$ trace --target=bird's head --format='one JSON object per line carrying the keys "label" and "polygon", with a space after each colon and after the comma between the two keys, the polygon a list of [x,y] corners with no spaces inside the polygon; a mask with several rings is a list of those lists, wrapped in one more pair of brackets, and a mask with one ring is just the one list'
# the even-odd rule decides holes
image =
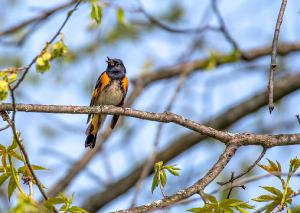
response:
{"label": "bird's head", "polygon": [[107,61],[106,61],[108,65],[107,64],[107,69],[106,71],[110,74],[114,76],[121,76],[123,77],[126,73],[126,69],[122,61],[122,60],[116,58],[112,59],[108,57],[107,56]]}

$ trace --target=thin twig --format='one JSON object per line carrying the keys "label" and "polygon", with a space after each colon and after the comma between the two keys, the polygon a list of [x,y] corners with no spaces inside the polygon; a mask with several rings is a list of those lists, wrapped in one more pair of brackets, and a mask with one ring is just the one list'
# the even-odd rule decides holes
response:
{"label": "thin twig", "polygon": [[220,31],[220,28],[212,26],[209,26],[209,25],[197,28],[190,28],[180,29],[174,28],[163,23],[148,13],[144,8],[140,2],[139,3],[139,7],[137,10],[147,17],[148,20],[152,23],[156,25],[162,29],[172,33],[180,33],[184,34],[187,33],[191,33],[200,34],[210,30],[211,31]]}
{"label": "thin twig", "polygon": [[[48,45],[52,43],[57,38],[68,21],[73,13],[78,7],[80,4],[82,0],[78,0],[73,9],[72,9],[68,12],[66,17],[64,21],[61,26],[60,26],[58,30],[50,40],[51,41],[47,42]],[[12,90],[15,90],[19,86],[26,76],[33,64],[35,64],[36,60],[37,60],[39,55],[37,55],[37,57],[36,55],[25,69],[24,72],[20,78],[17,82],[13,87]],[[44,51],[46,47],[45,46],[41,52],[43,52]]]}
{"label": "thin twig", "polygon": [[220,31],[222,31],[224,35],[224,36],[229,42],[232,46],[233,46],[234,50],[240,50],[240,49],[237,43],[232,37],[226,27],[225,22],[217,6],[217,0],[212,0],[212,6],[213,10],[217,17],[218,21],[220,25]]}
{"label": "thin twig", "polygon": [[219,185],[223,185],[227,184],[231,182],[231,183],[236,180],[242,177],[251,171],[260,161],[264,156],[266,154],[267,148],[265,147],[263,147],[263,149],[261,153],[257,159],[252,165],[248,167],[246,171],[243,172],[235,177],[234,177],[227,181],[223,182],[218,182]]}
{"label": "thin twig", "polygon": [[[15,122],[16,106],[14,92],[11,88],[9,85],[10,93],[11,91],[12,107],[13,114],[12,115],[12,119],[10,119],[7,115],[6,120],[11,127],[13,133],[14,139],[15,139],[22,154],[25,160],[26,165],[28,168],[32,176],[35,181],[38,188],[42,195],[45,200],[48,200],[48,197],[45,192],[42,184],[37,177],[32,167],[27,153],[25,149],[25,148],[20,140],[16,129]],[[54,212],[59,212],[55,209],[54,207]]]}
{"label": "thin twig", "polygon": [[51,9],[43,12],[44,13],[37,16],[31,18],[16,25],[8,28],[2,31],[0,31],[0,36],[2,36],[17,32],[18,31],[31,24],[39,22],[46,19],[50,16],[57,12],[66,8],[70,6],[75,3],[75,1],[71,1],[66,3]]}
{"label": "thin twig", "polygon": [[283,17],[285,10],[287,2],[287,0],[282,0],[282,1],[276,24],[273,40],[272,45],[271,62],[269,72],[269,81],[268,85],[269,95],[269,102],[268,106],[270,114],[271,114],[274,108],[273,96],[274,94],[274,73],[276,69],[277,65],[276,60],[277,53],[278,41],[280,29],[282,23]]}
{"label": "thin twig", "polygon": [[298,121],[299,125],[300,123],[300,115],[298,114],[297,113],[296,117]]}

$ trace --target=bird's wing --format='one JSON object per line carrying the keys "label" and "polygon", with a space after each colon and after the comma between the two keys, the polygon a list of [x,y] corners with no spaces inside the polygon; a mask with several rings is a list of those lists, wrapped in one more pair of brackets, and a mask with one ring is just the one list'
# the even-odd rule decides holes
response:
{"label": "bird's wing", "polygon": [[[103,72],[99,77],[98,79],[95,87],[92,94],[92,98],[90,102],[90,106],[94,106],[96,101],[100,94],[107,85],[109,85],[110,81],[110,77],[108,76],[107,72]],[[91,117],[91,114],[88,115],[87,123],[88,123]]]}

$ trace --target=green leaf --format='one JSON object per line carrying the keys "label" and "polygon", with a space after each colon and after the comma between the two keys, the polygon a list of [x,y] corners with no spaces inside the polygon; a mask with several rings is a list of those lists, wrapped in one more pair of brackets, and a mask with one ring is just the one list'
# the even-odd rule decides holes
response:
{"label": "green leaf", "polygon": [[8,185],[8,197],[10,200],[11,196],[15,190],[17,186],[15,181],[13,177],[11,177]]}
{"label": "green leaf", "polygon": [[91,13],[90,15],[92,20],[93,20],[98,24],[100,24],[102,19],[102,9],[96,2],[92,2],[91,9]]}
{"label": "green leaf", "polygon": [[218,204],[218,200],[212,195],[205,194],[207,195],[206,196],[209,202],[213,203]]}
{"label": "green leaf", "polygon": [[41,166],[37,165],[31,165],[33,170],[47,170],[47,169]]}
{"label": "green leaf", "polygon": [[87,213],[89,212],[84,209],[76,206],[73,206],[67,210],[72,213]]}
{"label": "green leaf", "polygon": [[267,206],[265,213],[271,213],[280,203],[280,201],[274,201],[268,205]]}
{"label": "green leaf", "polygon": [[9,91],[8,82],[4,80],[0,80],[0,101],[2,101],[6,99],[7,99],[8,95],[8,89]]}
{"label": "green leaf", "polygon": [[51,61],[51,54],[48,50],[48,47],[45,52],[38,57],[36,63],[36,70],[41,73],[43,73],[47,71],[51,68],[50,59]]}
{"label": "green leaf", "polygon": [[58,197],[52,197],[45,201],[44,206],[47,208],[51,208],[55,205],[64,203],[64,200],[62,198]]}
{"label": "green leaf", "polygon": [[159,179],[158,172],[155,172],[152,182],[151,192],[153,193],[153,192],[158,185],[159,183]]}
{"label": "green leaf", "polygon": [[202,211],[203,213],[202,208],[191,208],[193,209],[189,209],[186,211],[197,213],[202,213]]}
{"label": "green leaf", "polygon": [[53,45],[51,53],[53,59],[54,58],[55,58],[63,56],[68,52],[68,49],[64,42],[64,37],[62,33],[61,35],[61,40],[57,42]]}
{"label": "green leaf", "polygon": [[[14,138],[12,144],[13,145],[8,146],[7,151],[8,152],[9,152],[17,148],[18,146],[18,144],[15,137]],[[17,136],[20,141],[20,133],[18,133]]]}
{"label": "green leaf", "polygon": [[282,197],[283,195],[281,191],[274,187],[266,186],[262,186],[260,187],[271,193],[278,196],[278,197]]}
{"label": "green leaf", "polygon": [[5,152],[2,153],[2,159],[1,157],[2,165],[5,172],[7,169],[7,153]]}
{"label": "green leaf", "polygon": [[167,180],[166,174],[164,170],[161,170],[160,175],[160,182],[163,188],[166,184]]}
{"label": "green leaf", "polygon": [[9,172],[5,172],[7,173],[3,173],[0,177],[0,187],[8,178],[9,176],[10,178],[11,173]]}
{"label": "green leaf", "polygon": [[9,154],[15,158],[23,162],[25,162],[25,161],[21,155],[14,151],[10,151]]}
{"label": "green leaf", "polygon": [[172,175],[179,176],[179,172],[180,168],[176,167],[176,165],[169,165],[167,166],[163,166],[163,169],[167,169],[169,173],[170,172]]}
{"label": "green leaf", "polygon": [[119,7],[117,10],[117,19],[120,24],[124,24],[125,19],[124,10],[123,9]]}
{"label": "green leaf", "polygon": [[272,201],[277,199],[277,196],[271,195],[260,195],[259,197],[252,199],[253,201],[260,202],[267,202]]}

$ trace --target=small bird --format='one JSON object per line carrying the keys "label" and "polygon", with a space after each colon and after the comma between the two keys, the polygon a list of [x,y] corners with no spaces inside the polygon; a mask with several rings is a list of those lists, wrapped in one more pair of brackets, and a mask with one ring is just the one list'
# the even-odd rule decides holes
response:
{"label": "small bird", "polygon": [[[114,59],[107,57],[107,66],[106,70],[100,75],[98,79],[94,90],[92,94],[92,98],[89,106],[111,105],[122,107],[127,93],[128,85],[128,79],[126,76],[126,69],[122,61],[122,60],[114,58]],[[89,147],[93,149],[95,145],[98,131],[103,123],[107,115],[93,114],[94,115],[89,114],[88,116],[87,123],[89,123],[86,133],[87,137],[85,143],[85,147]],[[111,122],[110,127],[113,129],[118,121],[119,115],[114,115]]]}

